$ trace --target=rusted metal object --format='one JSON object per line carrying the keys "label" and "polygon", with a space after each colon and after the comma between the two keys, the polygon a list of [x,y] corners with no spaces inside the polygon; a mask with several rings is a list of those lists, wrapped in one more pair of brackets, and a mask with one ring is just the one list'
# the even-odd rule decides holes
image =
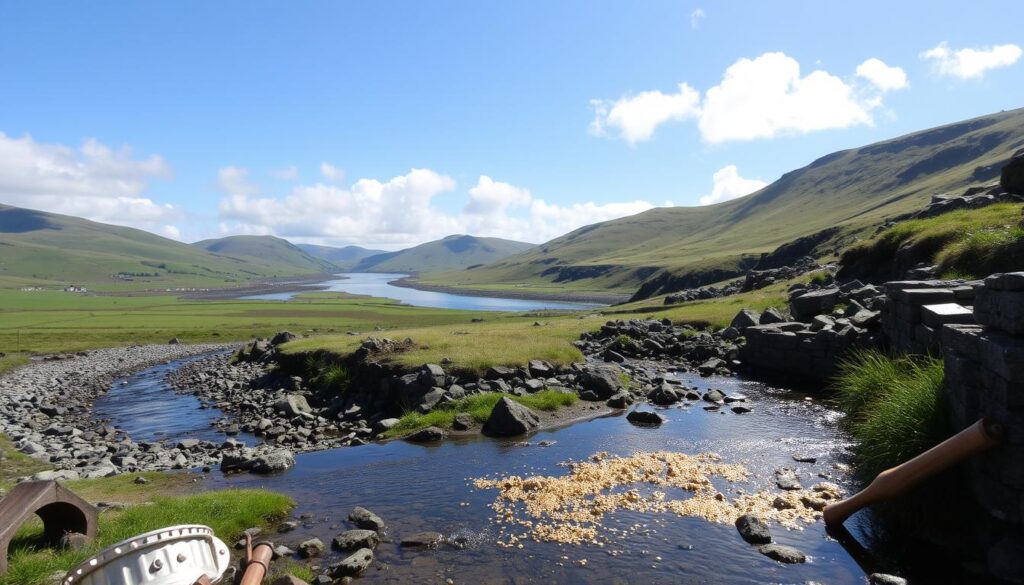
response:
{"label": "rusted metal object", "polygon": [[220,582],[230,563],[230,554],[224,542],[217,538],[209,527],[200,525],[179,525],[144,533],[111,546],[84,561],[65,575],[61,585],[193,585],[197,583],[215,584]]}
{"label": "rusted metal object", "polygon": [[980,453],[1001,443],[1005,434],[1004,428],[994,422],[981,419],[974,424],[916,457],[896,467],[883,471],[863,490],[851,497],[831,505],[826,506],[823,511],[823,519],[826,525],[839,525],[857,511],[872,504],[899,496],[926,479],[972,456]]}
{"label": "rusted metal object", "polygon": [[0,500],[0,575],[7,571],[7,556],[9,543],[20,527],[33,515],[39,516],[44,524],[44,540],[52,546],[57,545],[66,532],[79,533],[92,538],[96,536],[98,510],[83,499],[54,481],[28,481],[17,484],[7,496]]}
{"label": "rusted metal object", "polygon": [[269,567],[273,554],[273,544],[266,542],[261,542],[253,547],[251,535],[246,534],[246,556],[242,563],[243,573],[237,585],[260,585],[269,571]]}

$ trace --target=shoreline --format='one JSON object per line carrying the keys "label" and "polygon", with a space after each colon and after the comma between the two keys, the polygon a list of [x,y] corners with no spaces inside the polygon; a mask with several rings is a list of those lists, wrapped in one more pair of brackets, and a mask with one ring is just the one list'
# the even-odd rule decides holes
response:
{"label": "shoreline", "polygon": [[592,308],[597,309],[615,305],[627,301],[631,295],[599,295],[577,294],[568,292],[562,293],[546,293],[508,290],[504,291],[496,291],[427,284],[415,280],[415,276],[407,276],[387,283],[394,286],[429,292],[436,292],[456,295],[495,298],[506,298],[524,300],[547,301],[555,301],[571,303],[581,303],[599,305]]}

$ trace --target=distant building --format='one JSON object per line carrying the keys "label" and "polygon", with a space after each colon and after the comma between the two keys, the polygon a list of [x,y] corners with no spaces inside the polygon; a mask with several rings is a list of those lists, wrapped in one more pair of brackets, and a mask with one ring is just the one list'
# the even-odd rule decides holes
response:
{"label": "distant building", "polygon": [[79,293],[86,293],[87,291],[86,287],[81,286],[77,285],[69,285],[64,288],[64,292]]}

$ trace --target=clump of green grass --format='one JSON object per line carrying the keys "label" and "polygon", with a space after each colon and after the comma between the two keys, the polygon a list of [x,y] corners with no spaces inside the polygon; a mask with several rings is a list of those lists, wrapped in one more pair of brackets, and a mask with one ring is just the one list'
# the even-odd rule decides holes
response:
{"label": "clump of green grass", "polygon": [[15,449],[9,438],[0,433],[0,489],[9,489],[13,486],[13,482],[16,478],[29,476],[38,472],[51,469],[50,465],[19,452]]}
{"label": "clump of green grass", "polygon": [[550,412],[562,407],[575,404],[579,399],[575,394],[554,390],[543,390],[534,394],[519,396],[497,392],[478,394],[440,405],[429,413],[408,412],[401,417],[399,423],[385,433],[386,437],[398,437],[431,426],[450,429],[457,414],[468,413],[479,423],[485,422],[496,404],[503,397],[507,397],[531,409]]}
{"label": "clump of green grass", "polygon": [[27,355],[20,353],[13,353],[15,354],[10,354],[0,357],[0,376],[16,368],[29,362],[29,358]]}
{"label": "clump of green grass", "polygon": [[858,443],[855,452],[857,473],[865,480],[871,480],[880,472],[904,462],[932,447],[948,437],[947,409],[943,390],[944,374],[943,362],[937,358],[913,356],[892,358],[876,351],[863,351],[854,354],[840,366],[840,372],[833,384],[839,405],[847,414],[847,426]]}
{"label": "clump of green grass", "polygon": [[187,496],[154,498],[151,505],[130,507],[122,511],[106,513],[100,516],[98,537],[93,545],[82,551],[63,551],[39,546],[42,529],[41,525],[30,526],[20,532],[10,545],[9,571],[0,577],[0,585],[42,585],[49,582],[54,573],[67,571],[102,548],[141,533],[176,524],[206,524],[221,538],[230,541],[240,536],[247,527],[258,526],[281,517],[295,504],[290,498],[281,494],[260,490],[225,490]]}
{"label": "clump of green grass", "polygon": [[311,385],[320,392],[341,393],[348,387],[350,379],[349,374],[345,366],[340,363],[316,358],[311,356],[307,361],[306,366],[306,371],[312,373],[311,381]]}

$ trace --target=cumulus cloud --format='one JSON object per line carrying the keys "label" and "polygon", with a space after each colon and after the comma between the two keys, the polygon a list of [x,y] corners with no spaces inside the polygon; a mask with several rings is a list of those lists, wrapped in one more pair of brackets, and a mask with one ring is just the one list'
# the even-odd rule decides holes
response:
{"label": "cumulus cloud", "polygon": [[468,200],[459,212],[445,212],[432,203],[437,196],[455,191],[456,183],[451,177],[429,169],[413,169],[409,173],[386,180],[360,179],[349,187],[320,183],[298,186],[282,197],[256,197],[243,194],[230,194],[219,202],[220,228],[222,233],[273,234],[305,241],[340,244],[347,243],[390,249],[412,245],[458,233],[542,242],[587,224],[633,214],[651,208],[651,204],[644,201],[602,204],[590,202],[561,206],[534,198],[528,189],[481,175],[468,192]]}
{"label": "cumulus cloud", "polygon": [[747,179],[740,176],[736,165],[727,165],[714,173],[712,178],[713,186],[711,193],[700,198],[700,205],[709,205],[735,199],[757,191],[764,187],[769,183],[756,179]]}
{"label": "cumulus cloud", "polygon": [[229,166],[218,169],[217,185],[218,189],[224,192],[234,195],[241,195],[245,196],[258,194],[259,190],[258,186],[249,181],[249,171],[245,168],[233,166]]}
{"label": "cumulus cloud", "polygon": [[299,177],[299,169],[294,165],[289,165],[289,166],[272,171],[271,175],[278,179],[286,181],[296,181]]}
{"label": "cumulus cloud", "polygon": [[595,115],[590,127],[592,134],[620,137],[632,144],[650,139],[658,127],[670,121],[696,119],[703,140],[712,144],[734,141],[744,141],[869,124],[873,123],[871,111],[882,105],[880,93],[866,94],[841,78],[822,70],[815,70],[803,76],[798,61],[780,52],[764,53],[753,59],[743,58],[727,68],[720,83],[702,94],[685,83],[680,83],[678,93],[666,94],[659,91],[649,91],[615,100],[591,100]]}
{"label": "cumulus cloud", "polygon": [[882,92],[892,91],[902,89],[908,86],[907,76],[905,72],[902,68],[888,65],[881,60],[876,58],[869,58],[859,65],[856,70],[856,75],[869,81]]}
{"label": "cumulus cloud", "polygon": [[344,180],[345,176],[344,170],[327,162],[322,162],[320,166],[320,172],[326,180],[333,182],[340,182]]}
{"label": "cumulus cloud", "polygon": [[606,100],[592,100],[591,104],[595,112],[595,117],[591,125],[591,132],[602,137],[611,129],[631,144],[649,140],[658,126],[670,121],[677,121],[697,116],[700,109],[700,93],[683,82],[678,87],[678,92],[666,94],[659,91],[647,91],[631,96],[626,96],[614,101]]}
{"label": "cumulus cloud", "polygon": [[933,71],[939,75],[956,77],[962,79],[972,79],[981,78],[987,70],[1010,66],[1018,61],[1023,53],[1020,46],[1013,44],[1006,44],[988,47],[955,49],[951,49],[947,42],[943,41],[933,48],[921,53],[921,58],[932,63]]}
{"label": "cumulus cloud", "polygon": [[151,180],[170,178],[171,169],[159,154],[138,159],[129,147],[114,149],[93,139],[86,140],[77,148],[35,141],[30,135],[14,138],[0,132],[0,201],[11,205],[88,218],[97,221],[158,230],[182,217],[181,211],[169,204],[158,203],[143,195]]}
{"label": "cumulus cloud", "polygon": [[694,29],[698,28],[699,22],[705,17],[705,13],[702,8],[697,8],[690,13],[690,20],[691,28]]}

